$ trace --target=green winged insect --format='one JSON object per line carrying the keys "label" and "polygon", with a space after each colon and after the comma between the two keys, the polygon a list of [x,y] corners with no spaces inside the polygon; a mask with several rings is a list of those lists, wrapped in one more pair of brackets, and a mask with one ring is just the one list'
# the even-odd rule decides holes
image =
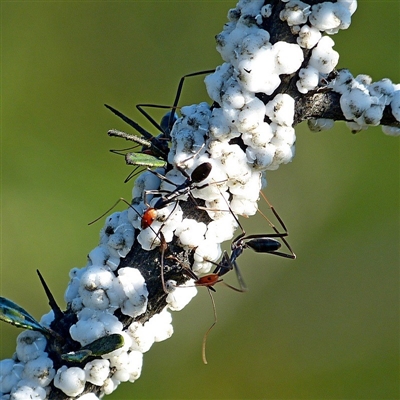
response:
{"label": "green winged insect", "polygon": [[122,335],[118,334],[111,334],[104,337],[99,338],[78,350],[63,354],[61,356],[62,359],[69,362],[74,362],[81,363],[90,357],[96,358],[100,358],[102,356],[120,348],[124,346],[124,339]]}
{"label": "green winged insect", "polygon": [[[171,112],[170,110],[162,119],[160,125],[145,111],[141,108],[148,105],[139,105],[136,106],[140,112],[146,116],[146,118],[161,132],[156,138],[138,124],[125,115],[109,105],[104,105],[116,115],[140,133],[142,136],[133,135],[114,129],[108,131],[108,136],[118,137],[136,143],[136,145],[127,149],[115,150],[110,151],[116,154],[124,155],[127,165],[133,165],[136,167],[128,176],[125,180],[125,182],[129,181],[138,171],[141,167],[154,168],[166,165],[169,148],[169,142],[170,138],[168,125]],[[124,153],[125,151],[134,149],[141,146],[140,152],[132,152]],[[166,106],[157,106],[170,109],[172,107]],[[174,123],[177,118],[175,116]]]}
{"label": "green winged insect", "polygon": [[123,153],[123,151],[129,150],[133,149],[132,148],[117,150],[109,150],[116,154],[122,155],[125,157],[125,161],[127,165],[132,165],[136,167],[128,176],[125,180],[125,182],[129,181],[138,171],[141,167],[152,168],[165,167],[167,163],[164,159],[160,158],[148,153],[145,148],[151,149],[151,142],[141,137],[135,135],[131,135],[124,132],[113,129],[108,131],[109,136],[113,136],[122,138],[133,141],[141,145],[142,145],[142,152],[133,152]]}
{"label": "green winged insect", "polygon": [[20,306],[12,301],[4,297],[0,297],[0,320],[11,324],[19,328],[33,330],[40,332],[47,336],[51,335],[50,331],[44,327],[32,316],[24,309]]}
{"label": "green winged insect", "polygon": [[[178,104],[185,78],[195,76],[202,75],[215,72],[212,70],[207,70],[184,75],[180,80],[172,108],[171,106],[148,104],[137,104],[136,107],[157,130],[161,133],[156,137],[124,114],[111,106],[104,104],[107,108],[138,132],[142,136],[131,135],[127,133],[114,129],[108,131],[108,136],[118,137],[135,142],[135,146],[126,149],[116,150],[110,150],[114,153],[125,156],[126,163],[136,167],[125,180],[126,182],[136,175],[139,169],[143,167],[151,168],[164,167],[167,163],[169,149],[170,135],[174,124],[177,119],[176,111],[179,107]],[[167,109],[171,110],[164,115],[159,125],[143,107]],[[124,153],[124,152],[138,147],[141,146],[140,152],[132,152]]]}

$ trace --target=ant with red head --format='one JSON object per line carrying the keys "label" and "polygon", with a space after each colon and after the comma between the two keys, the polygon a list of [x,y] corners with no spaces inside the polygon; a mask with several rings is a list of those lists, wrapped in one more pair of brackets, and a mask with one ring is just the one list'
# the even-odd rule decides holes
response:
{"label": "ant with red head", "polygon": [[[168,249],[168,244],[162,231],[163,224],[157,232],[150,225],[149,229],[150,228],[154,236],[152,243],[149,249],[144,247],[145,250],[152,250],[159,245],[160,257],[160,273],[162,286],[165,293],[167,294],[169,293],[167,289],[165,284],[164,273],[164,262],[165,254]],[[140,212],[131,204],[124,198],[119,198],[115,204],[100,216],[94,220],[89,223],[89,226],[93,224],[103,217],[103,216],[107,214],[121,202],[123,202],[128,205],[128,207],[132,210],[137,214],[139,218],[142,218]],[[172,211],[170,215],[174,212]]]}
{"label": "ant with red head", "polygon": [[[209,183],[198,186],[198,184],[205,180],[210,174],[212,167],[211,163],[205,162],[196,167],[192,172],[190,176],[183,169],[178,166],[177,168],[185,178],[185,180],[182,184],[178,185],[159,173],[152,171],[151,172],[166,182],[176,187],[176,189],[172,191],[165,191],[167,194],[161,195],[152,207],[148,206],[142,216],[141,225],[142,229],[149,227],[157,217],[158,213],[157,211],[165,207],[175,201],[179,197],[185,195],[189,195],[196,205],[196,202],[191,193],[191,190],[196,189],[201,189],[209,185]],[[162,194],[164,191],[158,190],[150,190],[145,192],[145,197],[149,194]]]}
{"label": "ant with red head", "polygon": [[[212,303],[214,315],[214,321],[203,337],[202,354],[203,363],[207,364],[206,353],[206,343],[208,335],[217,322],[217,314],[214,300],[211,292],[215,291],[214,284],[221,282],[230,288],[239,292],[243,292],[247,291],[247,287],[245,283],[236,260],[243,253],[244,249],[249,248],[258,253],[265,253],[295,260],[296,256],[286,239],[288,235],[287,228],[275,209],[262,192],[260,192],[269,206],[284,232],[280,232],[264,214],[260,212],[274,231],[274,233],[264,234],[255,234],[247,235],[243,227],[229,206],[229,210],[242,231],[231,243],[231,252],[230,257],[225,250],[219,263],[211,262],[216,266],[212,273],[199,277],[191,270],[187,272],[188,276],[194,279],[194,286],[205,286],[208,290]],[[240,288],[235,287],[223,281],[222,277],[232,270],[235,271]],[[280,251],[283,242],[289,252],[287,253]]]}

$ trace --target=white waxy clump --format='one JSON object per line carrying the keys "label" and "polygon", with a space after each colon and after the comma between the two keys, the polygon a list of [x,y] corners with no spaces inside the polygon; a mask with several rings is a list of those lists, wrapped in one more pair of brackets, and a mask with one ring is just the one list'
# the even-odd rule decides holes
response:
{"label": "white waxy clump", "polygon": [[185,307],[197,293],[197,290],[192,279],[190,279],[182,285],[176,286],[176,282],[172,281],[168,281],[167,284],[169,291],[166,301],[168,305],[168,308],[174,311],[179,311]]}
{"label": "white waxy clump", "polygon": [[41,318],[39,322],[43,327],[50,328],[50,324],[54,321],[54,314],[53,310],[51,310],[46,314],[44,314]]}
{"label": "white waxy clump", "polygon": [[264,119],[265,115],[265,105],[260,99],[254,98],[253,100],[242,107],[240,112],[238,116],[238,124],[237,126],[240,131],[250,131],[257,128],[259,125],[263,124]]}
{"label": "white waxy clump", "polygon": [[109,375],[110,371],[110,362],[105,359],[96,359],[91,361],[85,365],[84,369],[86,376],[86,381],[98,386],[102,386]]}
{"label": "white waxy clump", "polygon": [[25,365],[22,375],[22,379],[31,380],[41,387],[45,387],[49,385],[53,379],[55,374],[55,371],[53,367],[53,361],[47,357],[47,353],[44,353],[43,355],[33,360],[28,361]]}
{"label": "white waxy clump", "polygon": [[1,370],[0,379],[0,386],[1,390],[0,393],[9,393],[18,383],[22,378],[22,374],[24,369],[24,365],[22,363],[18,363],[14,360],[10,359],[5,359],[0,361],[0,372]]}
{"label": "white waxy clump", "polygon": [[148,292],[144,278],[136,268],[131,268],[128,267],[119,269],[119,274],[117,278],[117,290],[121,295],[119,296],[120,302],[122,299],[121,310],[123,313],[132,317],[135,317],[144,313],[147,307]]}
{"label": "white waxy clump", "polygon": [[256,148],[266,146],[270,142],[274,135],[271,126],[267,123],[263,122],[251,131],[243,132],[242,137],[244,143],[248,146]]}
{"label": "white waxy clump", "polygon": [[371,96],[377,97],[375,103],[378,102],[382,105],[387,105],[391,103],[393,95],[395,92],[394,85],[390,79],[385,78],[377,82],[371,83],[368,87],[369,92]]}
{"label": "white waxy clump", "polygon": [[348,128],[349,128],[352,133],[357,133],[363,130],[367,129],[367,126],[363,126],[358,124],[358,123],[351,121],[346,121],[346,124]]}
{"label": "white waxy clump", "polygon": [[40,332],[27,330],[19,334],[17,338],[17,342],[16,353],[19,360],[25,362],[32,360],[44,355],[45,347],[46,349],[47,342],[46,338]]}
{"label": "white waxy clump", "polygon": [[143,362],[143,354],[138,351],[130,351],[129,353],[125,352],[117,356],[110,357],[110,364],[112,368],[116,370],[113,376],[113,378],[121,382],[125,382],[128,381],[133,382],[140,377],[140,374]]}
{"label": "white waxy clump", "polygon": [[400,136],[400,128],[388,126],[382,126],[382,130],[386,135],[391,136]]}
{"label": "white waxy clump", "polygon": [[70,334],[73,339],[81,343],[82,346],[86,345],[101,337],[114,333],[120,333],[122,330],[122,324],[117,317],[106,311],[98,311],[87,308],[85,308],[77,314],[78,321],[70,327]]}
{"label": "white waxy clump", "polygon": [[[65,293],[64,298],[67,303],[70,303],[78,296],[80,284],[80,279],[82,275],[86,270],[86,268],[80,268],[82,269],[74,268],[69,272],[70,281],[67,288]],[[104,255],[102,251],[103,248],[96,247],[94,250],[92,250],[90,254],[94,252],[98,252],[99,251]],[[98,264],[96,265],[103,265],[103,261],[101,264],[96,263]]]}
{"label": "white waxy clump", "polygon": [[350,91],[353,85],[354,79],[354,78],[350,71],[346,69],[342,69],[340,70],[339,70],[337,75],[333,82],[332,86],[331,84],[333,90],[338,93],[343,94]]}
{"label": "white waxy clump", "polygon": [[318,42],[321,38],[321,33],[317,28],[308,26],[309,25],[303,25],[300,30],[298,34],[297,42],[300,46],[304,48],[309,49],[313,48]]}
{"label": "white waxy clump", "polygon": [[175,233],[177,237],[179,237],[180,241],[183,246],[195,247],[204,240],[204,235],[206,231],[207,227],[205,223],[201,222],[197,222],[196,220],[187,218],[183,220],[181,225],[176,229]]}
{"label": "white waxy clump", "polygon": [[80,368],[76,367],[71,367],[63,366],[57,370],[54,380],[54,386],[58,388],[64,392],[67,396],[75,397],[82,393],[84,389],[86,381],[86,375],[84,370]]}
{"label": "white waxy clump", "polygon": [[[104,245],[99,245],[90,252],[88,256],[88,259],[91,265],[102,265],[106,264],[107,261],[110,256],[109,251],[109,249]],[[75,277],[71,276],[71,281],[74,280],[79,279],[79,276]]]}
{"label": "white waxy clump", "polygon": [[252,164],[253,169],[258,170],[264,170],[268,168],[273,163],[274,157],[276,151],[276,147],[270,143],[268,143],[263,146],[255,147],[247,147],[246,154],[248,162]]}
{"label": "white waxy clump", "polygon": [[382,119],[384,107],[382,104],[372,104],[371,107],[366,110],[363,114],[361,118],[355,120],[357,122],[363,125],[367,125],[376,126],[380,124],[380,120]]}
{"label": "white waxy clump", "polygon": [[33,399],[34,400],[44,400],[46,397],[46,391],[41,387],[33,387],[32,382],[27,381],[25,385],[22,380],[11,392],[11,396],[9,397],[4,396],[2,399],[19,400]]}
{"label": "white waxy clump", "polygon": [[[180,206],[176,202],[172,202],[172,203],[161,209],[157,210],[157,216],[156,220],[163,225],[163,231],[174,230],[181,224],[183,216],[183,212]],[[166,239],[167,242],[171,241]],[[168,235],[163,235],[166,236]]]}
{"label": "white waxy clump", "polygon": [[106,380],[102,388],[102,389],[106,395],[109,394],[110,394],[116,390],[120,383],[120,381],[113,376],[107,379]]}
{"label": "white waxy clump", "polygon": [[[175,191],[178,186],[183,184],[186,180],[187,179],[180,170],[174,169],[172,169],[165,174],[165,180],[161,180],[161,183],[159,189],[160,190],[164,193],[172,192]],[[188,195],[179,197],[179,199],[186,199]]]}
{"label": "white waxy clump", "polygon": [[[224,112],[221,108],[217,108],[212,111],[212,116],[210,120],[210,135],[220,140],[228,140],[232,137],[231,134],[231,127],[229,126],[229,122]],[[239,133],[236,135],[239,136]]]}
{"label": "white waxy clump", "polygon": [[305,68],[300,69],[299,74],[299,78],[300,78],[296,83],[297,89],[298,89],[300,93],[304,93],[304,94],[311,90],[315,89],[318,85],[319,81],[319,71],[315,68],[309,65]]}
{"label": "white waxy clump", "polygon": [[[148,191],[155,190],[159,188],[161,179],[155,174],[150,171],[145,171],[136,178],[132,192],[132,198],[136,200],[139,199],[143,201],[144,200],[143,195]],[[166,171],[162,168],[158,168],[153,171],[162,175]],[[151,201],[151,195],[147,200],[147,201]]]}
{"label": "white waxy clump", "polygon": [[173,165],[178,165],[184,169],[191,168],[195,160],[195,156],[205,152],[204,145],[206,135],[209,129],[209,119],[211,115],[210,106],[206,103],[200,103],[199,105],[195,105],[184,107],[181,110],[182,117],[175,122],[173,129],[174,134],[171,137],[171,147],[168,156],[168,162]]}
{"label": "white waxy clump", "polygon": [[331,129],[334,125],[335,120],[329,119],[320,118],[318,119],[312,119],[308,120],[308,126],[311,131],[318,132],[325,130]]}
{"label": "white waxy clump", "polygon": [[152,226],[145,229],[141,231],[137,238],[138,242],[139,242],[143,249],[148,251],[160,246],[161,242],[161,235],[157,234],[157,233],[161,228],[162,224],[157,221],[155,221],[152,225]]}
{"label": "white waxy clump", "polygon": [[100,234],[100,244],[106,246],[110,256],[117,258],[124,258],[127,254],[132,246],[135,238],[134,229],[128,218],[128,210],[121,212],[116,212],[106,219],[106,222],[104,227]]}
{"label": "white waxy clump", "polygon": [[247,91],[255,93],[262,92],[270,95],[279,85],[281,81],[279,74],[290,74],[296,71],[300,66],[304,58],[303,53],[299,45],[279,41],[273,45],[269,43],[259,49],[251,56],[243,55],[239,60],[238,66],[239,74],[238,78],[243,86]]}
{"label": "white waxy clump", "polygon": [[207,239],[202,241],[197,247],[194,253],[194,262],[192,266],[192,269],[195,273],[202,274],[208,273],[214,266],[210,261],[214,262],[220,258],[221,254],[221,248],[219,244],[212,237],[212,240]]}
{"label": "white waxy clump", "polygon": [[354,89],[349,92],[342,95],[340,99],[340,105],[344,115],[347,119],[352,120],[361,117],[364,112],[370,107],[372,102],[369,94],[359,89]]}
{"label": "white waxy clump", "polygon": [[171,324],[172,320],[171,314],[167,311],[167,307],[160,313],[155,315],[147,321],[144,325],[134,322],[130,325],[127,331],[128,335],[132,338],[130,349],[131,350],[139,351],[143,353],[148,351],[151,347],[153,343],[165,340],[172,336],[173,328]]}
{"label": "white waxy clump", "polygon": [[276,65],[275,69],[278,74],[290,74],[296,72],[300,67],[303,61],[304,57],[303,52],[301,48],[298,44],[294,44],[281,41],[279,41],[274,44],[273,48],[275,53],[276,61]]}
{"label": "white waxy clump", "polygon": [[357,0],[338,0],[338,3],[341,3],[341,5],[345,6],[349,11],[352,16],[355,11],[356,11],[357,7]]}
{"label": "white waxy clump", "polygon": [[324,2],[322,3],[316,4],[311,7],[311,13],[309,17],[310,23],[316,28],[321,31],[324,31],[329,34],[333,34],[337,33],[341,29],[346,29],[350,26],[351,20],[351,13],[349,9],[345,4],[341,3]]}
{"label": "white waxy clump", "polygon": [[99,396],[98,398],[94,393],[87,393],[79,397],[79,400],[99,400]]}
{"label": "white waxy clump", "polygon": [[400,90],[398,90],[393,93],[392,98],[390,104],[392,113],[396,120],[400,122]]}
{"label": "white waxy clump", "polygon": [[319,41],[316,47],[312,51],[312,55],[309,62],[309,66],[313,67],[321,73],[325,74],[329,74],[336,66],[339,59],[339,55],[336,51],[332,49],[334,42],[330,37],[324,35]]}
{"label": "white waxy clump", "polygon": [[271,16],[272,12],[272,5],[270,4],[265,4],[261,9],[261,13],[262,17],[267,18]]}
{"label": "white waxy clump", "polygon": [[274,99],[267,103],[266,108],[266,116],[270,117],[271,121],[279,125],[284,126],[292,126],[294,119],[294,107],[295,103],[293,98],[287,94],[277,94]]}
{"label": "white waxy clump", "polygon": [[297,25],[301,25],[307,22],[307,18],[310,12],[310,6],[307,4],[299,0],[291,0],[286,3],[285,7],[280,14],[280,18],[282,21],[286,21],[289,26]]}
{"label": "white waxy clump", "polygon": [[165,307],[164,310],[150,318],[145,324],[146,327],[151,330],[154,337],[154,341],[157,342],[163,341],[171,337],[173,333],[172,318],[171,313],[167,311],[167,307]]}
{"label": "white waxy clump", "polygon": [[115,276],[107,266],[92,266],[87,268],[86,272],[81,276],[78,292],[84,306],[89,307],[93,309],[104,310],[110,307],[110,298],[108,292],[113,289],[113,283]]}
{"label": "white waxy clump", "polygon": [[204,80],[208,94],[211,99],[219,104],[221,103],[221,97],[222,87],[224,87],[225,83],[229,81],[232,76],[234,70],[233,66],[229,63],[225,63],[216,68],[215,72],[206,76]]}
{"label": "white waxy clump", "polygon": [[237,222],[233,217],[231,213],[226,213],[226,215],[216,220],[210,222],[207,227],[206,240],[210,241],[214,241],[216,243],[221,243],[232,238],[235,230],[237,227]]}

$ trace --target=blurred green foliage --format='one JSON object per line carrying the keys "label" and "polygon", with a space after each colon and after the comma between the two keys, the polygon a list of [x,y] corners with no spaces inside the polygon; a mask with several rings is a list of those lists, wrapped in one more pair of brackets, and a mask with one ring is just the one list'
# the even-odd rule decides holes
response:
{"label": "blurred green foliage", "polygon": [[[267,195],[289,228],[291,244],[299,258],[295,261],[246,252],[239,261],[250,292],[237,294],[221,286],[215,296],[219,320],[207,343],[208,365],[204,366],[200,357],[202,336],[212,321],[212,306],[204,289],[184,311],[173,314],[175,333],[169,341],[156,344],[144,358],[143,376],[134,384],[123,384],[110,399],[151,398],[399,399],[399,184],[398,139],[385,136],[378,127],[353,135],[339,122],[332,130],[317,134],[309,132],[306,126],[298,127],[297,153],[294,162],[268,174]],[[101,222],[89,227],[87,223],[105,211],[119,196],[130,197],[131,185],[122,183],[130,171],[122,159],[107,150],[123,147],[127,144],[106,136],[109,128],[128,130],[127,126],[103,107],[103,103],[111,104],[151,130],[151,126],[135,111],[134,104],[141,102],[172,104],[180,75],[220,65],[221,61],[214,44],[214,35],[221,31],[228,9],[235,5],[234,1],[143,2],[139,1],[51,2],[1,2],[2,112],[2,188],[1,295],[12,299],[38,318],[50,309],[34,269],[39,268],[63,309],[63,296],[71,267],[86,265],[86,255],[97,243]],[[339,67],[348,67],[354,74],[369,73],[375,81],[385,77],[400,82],[399,37],[399,1],[370,2],[361,0],[350,29],[332,37],[341,56]],[[200,77],[186,82],[180,105],[208,100]],[[1,358],[10,357],[15,348],[16,329],[1,323]],[[269,227],[259,217],[244,221],[248,232],[265,232]],[[163,113],[153,110],[157,120]]]}

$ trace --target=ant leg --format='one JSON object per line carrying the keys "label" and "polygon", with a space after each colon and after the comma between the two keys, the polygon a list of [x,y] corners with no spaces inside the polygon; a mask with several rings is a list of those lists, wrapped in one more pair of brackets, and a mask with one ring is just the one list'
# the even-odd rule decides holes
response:
{"label": "ant leg", "polygon": [[177,108],[178,104],[185,78],[190,77],[208,74],[215,72],[215,69],[211,70],[208,70],[200,71],[188,74],[183,76],[180,80],[177,91],[176,95],[171,112],[170,118],[168,122],[168,125],[169,129],[172,129],[175,113],[175,109]]}
{"label": "ant leg", "polygon": [[163,105],[159,105],[143,103],[141,103],[136,105],[136,107],[140,113],[145,116],[152,125],[158,130],[168,139],[169,135],[169,132],[167,131],[168,127],[169,126],[165,127],[163,125],[158,123],[151,117],[149,113],[143,109],[143,107],[154,108],[166,109],[170,110],[172,108],[171,106]]}
{"label": "ant leg", "polygon": [[140,173],[142,167],[138,165],[133,169],[125,179],[124,182],[125,183],[129,182],[132,179]]}
{"label": "ant leg", "polygon": [[234,268],[236,276],[240,286],[240,289],[234,287],[225,283],[225,282],[223,283],[232,289],[239,292],[246,292],[248,289],[245,283],[239,268],[236,262],[236,260],[231,261],[231,262]]}
{"label": "ant leg", "polygon": [[113,206],[111,207],[97,218],[94,220],[88,223],[88,225],[91,225],[98,221],[112,210],[118,205],[121,201],[127,204],[128,206],[132,208],[137,212],[128,201],[123,198],[119,198]]}
{"label": "ant leg", "polygon": [[[170,184],[176,187],[180,186],[176,183],[172,181],[165,176],[156,171],[155,171],[148,169],[149,172],[155,175],[161,180]],[[189,176],[184,170],[180,170],[179,168],[179,170],[185,178],[186,180],[191,178]]]}
{"label": "ant leg", "polygon": [[160,273],[162,286],[165,293],[167,294],[169,293],[167,289],[165,284],[164,269],[164,258],[165,252],[168,247],[163,234],[161,231],[161,227],[158,233],[160,236],[161,243],[160,248],[161,255],[160,262],[161,271]]}
{"label": "ant leg", "polygon": [[[178,104],[179,100],[182,90],[185,78],[190,77],[196,76],[203,75],[215,72],[215,69],[209,70],[200,71],[188,74],[181,77],[177,90],[174,102],[172,108],[171,106],[148,104],[143,103],[141,104],[137,104],[136,107],[154,126],[162,132],[168,140],[171,131],[176,119],[175,114],[175,110],[179,109]],[[167,126],[159,125],[142,107],[149,107],[166,109],[170,109],[171,111],[168,117],[168,122]]]}
{"label": "ant leg", "polygon": [[[268,199],[262,191],[260,191],[260,193],[264,199],[274,215],[277,219],[281,226],[285,233],[286,232],[287,234],[287,229],[283,221],[277,212],[274,207],[269,201]],[[266,219],[269,223],[272,229],[273,228],[274,230],[274,226],[270,220],[260,211],[260,212]]]}
{"label": "ant leg", "polygon": [[[287,240],[286,241],[285,236],[288,236],[288,231],[283,221],[277,212],[274,207],[269,201],[262,191],[260,191],[261,194],[264,199],[268,205],[274,215],[280,224],[285,234],[280,237],[282,241],[290,252],[291,256],[287,255],[284,255],[287,253],[280,253],[282,256],[294,259],[296,258],[296,256]],[[266,219],[272,229],[278,234],[280,233],[273,223],[259,210],[258,210],[262,216]],[[274,253],[278,255],[279,252]]]}

